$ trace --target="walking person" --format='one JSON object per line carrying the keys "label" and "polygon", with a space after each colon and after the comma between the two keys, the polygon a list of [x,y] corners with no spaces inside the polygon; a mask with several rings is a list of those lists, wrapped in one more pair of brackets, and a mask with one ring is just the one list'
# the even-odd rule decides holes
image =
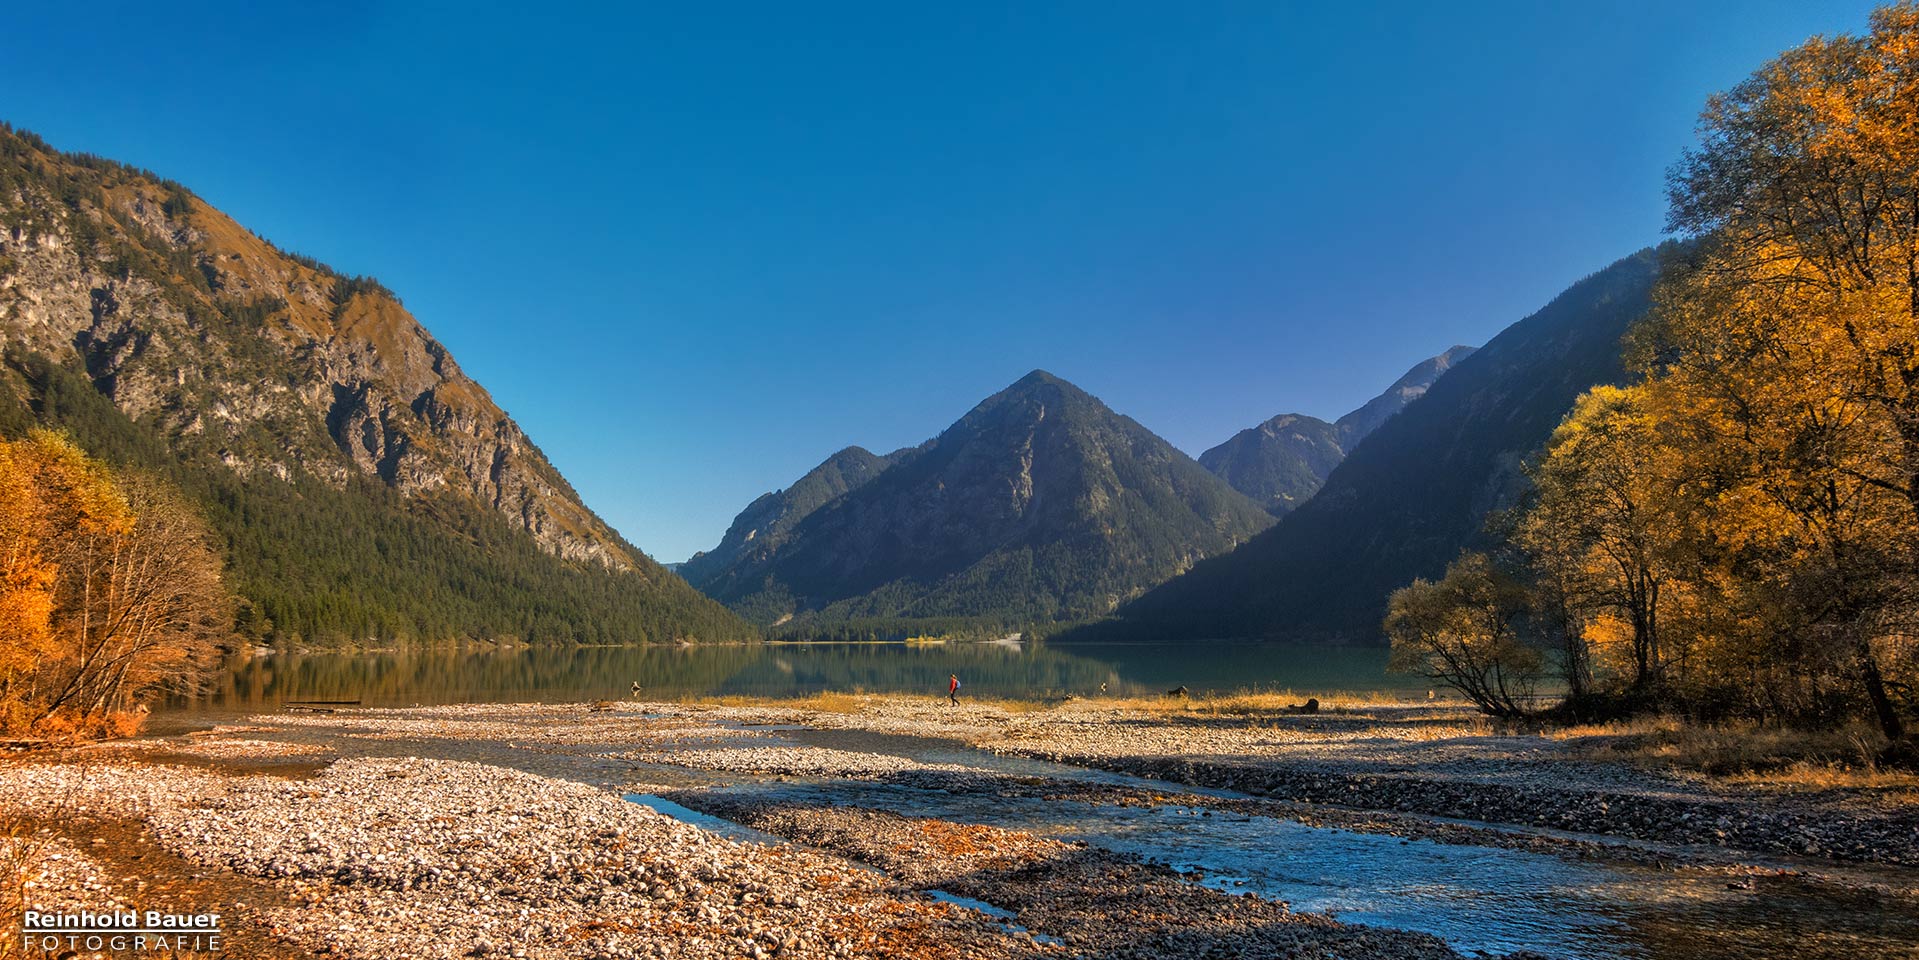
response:
{"label": "walking person", "polygon": [[959,701],[957,697],[957,692],[961,685],[959,679],[955,673],[949,677],[949,697],[951,705],[955,706],[959,705]]}

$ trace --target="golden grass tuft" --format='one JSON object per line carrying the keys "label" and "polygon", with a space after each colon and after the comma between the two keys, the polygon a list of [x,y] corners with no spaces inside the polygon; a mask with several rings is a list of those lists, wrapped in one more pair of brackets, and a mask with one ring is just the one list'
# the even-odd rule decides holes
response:
{"label": "golden grass tuft", "polygon": [[1303,692],[1287,689],[1280,690],[1247,688],[1236,691],[1193,694],[1184,697],[1165,694],[1141,696],[1092,698],[1089,702],[1103,707],[1151,713],[1194,713],[1212,716],[1298,715],[1295,708],[1314,698],[1319,701],[1318,713],[1336,715],[1362,714],[1381,708],[1402,708],[1412,704],[1446,707],[1459,705],[1449,700],[1432,700],[1397,691],[1349,691]]}
{"label": "golden grass tuft", "polygon": [[1651,717],[1615,723],[1576,726],[1546,731],[1549,738],[1569,742],[1577,756],[1593,759],[1623,761],[1644,767],[1719,777],[1745,786],[1789,790],[1853,788],[1893,791],[1919,802],[1919,773],[1880,769],[1876,759],[1887,743],[1876,728],[1863,724],[1813,731],[1755,724],[1696,725],[1674,717]]}
{"label": "golden grass tuft", "polygon": [[760,708],[781,708],[845,714],[859,713],[869,704],[882,698],[856,691],[850,692],[828,691],[784,697],[740,695],[690,695],[679,698],[678,703],[697,706]]}

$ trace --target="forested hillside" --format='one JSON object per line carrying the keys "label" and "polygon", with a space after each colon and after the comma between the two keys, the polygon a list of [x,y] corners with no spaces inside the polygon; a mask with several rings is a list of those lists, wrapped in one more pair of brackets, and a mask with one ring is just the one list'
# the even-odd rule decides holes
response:
{"label": "forested hillside", "polygon": [[1489,512],[1511,505],[1524,486],[1521,461],[1537,452],[1578,395],[1595,384],[1619,382],[1624,376],[1620,341],[1630,324],[1644,313],[1657,267],[1656,252],[1647,249],[1578,282],[1537,313],[1511,326],[1435,382],[1422,398],[1386,421],[1341,462],[1318,493],[1272,528],[1231,553],[1211,559],[1121,608],[1114,620],[1076,633],[1080,638],[1132,636],[1174,639],[1337,636],[1380,643],[1379,625],[1388,593],[1418,577],[1437,575],[1460,549],[1482,533]]}
{"label": "forested hillside", "polygon": [[1197,462],[1261,504],[1276,516],[1283,516],[1311,497],[1350,450],[1390,418],[1423,395],[1440,376],[1475,350],[1469,346],[1456,346],[1411,368],[1385,391],[1332,423],[1302,414],[1283,414],[1240,432],[1227,441],[1200,454]]}
{"label": "forested hillside", "polygon": [[383,286],[275,248],[176,184],[109,160],[57,152],[32,135],[0,127],[0,329],[6,356],[0,375],[0,428],[12,437],[35,423],[68,430],[87,451],[110,462],[160,472],[190,494],[224,544],[228,579],[243,597],[242,630],[259,639],[318,643],[492,638],[580,642],[748,638],[754,631],[621,539],[585,506],[533,443]]}
{"label": "forested hillside", "polygon": [[918,622],[943,632],[969,622],[1012,625],[1066,621],[1099,615],[1206,556],[1224,552],[1272,522],[1258,506],[1143,427],[1064,380],[1037,370],[981,404],[937,437],[872,478],[809,513],[775,549],[702,579],[704,589],[760,622],[830,636],[875,627],[893,633]]}

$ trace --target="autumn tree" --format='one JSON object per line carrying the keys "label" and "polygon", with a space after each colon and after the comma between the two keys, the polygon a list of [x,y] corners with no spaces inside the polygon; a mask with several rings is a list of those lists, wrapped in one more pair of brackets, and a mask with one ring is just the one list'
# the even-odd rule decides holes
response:
{"label": "autumn tree", "polygon": [[1605,617],[1615,618],[1628,642],[1632,689],[1643,692],[1661,681],[1671,651],[1662,627],[1684,565],[1686,505],[1683,480],[1644,390],[1601,386],[1585,394],[1554,433],[1534,470],[1535,501],[1515,532],[1538,566],[1537,605],[1562,620],[1554,625],[1575,679],[1590,666],[1589,636]]}
{"label": "autumn tree", "polygon": [[1660,284],[1653,318],[1637,336],[1636,358],[1681,454],[1720,483],[1706,535],[1755,631],[1780,656],[1807,670],[1846,674],[1886,735],[1897,741],[1906,730],[1889,672],[1911,669],[1897,657],[1919,614],[1919,6],[1904,2],[1875,11],[1867,35],[1813,39],[1764,66],[1745,82],[1710,101],[1701,119],[1701,143],[1673,170],[1671,227],[1697,241]]}
{"label": "autumn tree", "polygon": [[1540,653],[1524,641],[1520,627],[1530,605],[1523,586],[1481,553],[1465,553],[1452,564],[1439,582],[1418,580],[1392,594],[1384,626],[1391,643],[1390,670],[1418,674],[1455,689],[1488,714],[1504,717],[1524,716],[1544,663]]}
{"label": "autumn tree", "polygon": [[0,718],[9,732],[87,734],[125,729],[146,696],[190,680],[213,662],[221,642],[231,633],[231,602],[221,583],[219,562],[196,516],[177,495],[149,478],[117,478],[60,436],[42,431],[18,442],[0,442]]}

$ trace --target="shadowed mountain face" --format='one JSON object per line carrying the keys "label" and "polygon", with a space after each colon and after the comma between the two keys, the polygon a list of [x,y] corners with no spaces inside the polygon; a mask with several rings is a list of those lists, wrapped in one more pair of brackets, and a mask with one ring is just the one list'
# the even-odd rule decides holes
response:
{"label": "shadowed mountain face", "polygon": [[776,546],[697,580],[703,589],[756,619],[775,623],[793,615],[817,619],[970,617],[1046,621],[1098,615],[1202,558],[1228,550],[1272,522],[1261,509],[1157,436],[1064,380],[1036,371],[986,400],[931,442],[893,457],[890,468],[807,514]]}
{"label": "shadowed mountain face", "polygon": [[1425,393],[1444,372],[1476,349],[1469,346],[1456,346],[1415,366],[1384,392],[1333,423],[1300,414],[1283,414],[1244,431],[1199,455],[1200,464],[1264,506],[1277,517],[1285,515],[1313,495],[1350,450],[1385,421]]}
{"label": "shadowed mountain face", "polygon": [[1349,452],[1393,416],[1424,395],[1443,374],[1476,351],[1475,346],[1457,345],[1436,356],[1423,361],[1409,370],[1383,392],[1357,409],[1340,418],[1335,424],[1343,448]]}
{"label": "shadowed mountain face", "polygon": [[856,445],[840,450],[784,490],[767,493],[754,500],[734,519],[718,547],[697,554],[679,566],[679,573],[697,585],[738,564],[762,560],[787,539],[788,533],[811,513],[832,500],[872,480],[912,451],[904,450],[880,457]]}
{"label": "shadowed mountain face", "polygon": [[1436,577],[1456,554],[1481,534],[1488,512],[1511,506],[1526,487],[1520,464],[1540,448],[1579,394],[1595,385],[1623,380],[1620,341],[1628,326],[1646,311],[1656,271],[1657,253],[1647,249],[1575,284],[1538,312],[1514,324],[1432,384],[1421,400],[1388,418],[1334,469],[1318,493],[1271,528],[1233,552],[1204,562],[1123,607],[1113,621],[1079,633],[1085,639],[1144,635],[1159,639],[1340,636],[1376,641],[1388,593],[1418,577]]}
{"label": "shadowed mountain face", "polygon": [[[252,611],[262,635],[352,639],[488,635],[612,639],[587,625],[596,615],[644,638],[751,635],[749,630],[629,544],[592,512],[524,432],[382,285],[279,250],[180,186],[118,163],[55,151],[36,137],[0,127],[0,336],[9,358],[0,378],[0,417],[18,430],[35,422],[67,428],[98,453],[173,473],[182,486],[201,488],[243,593],[278,612]],[[597,599],[547,621],[538,602],[508,602],[517,593],[569,594],[581,582],[573,573],[593,579]],[[264,533],[278,522],[315,565],[339,568],[303,587],[298,557],[267,558],[291,547]],[[332,547],[355,524],[400,543]],[[98,395],[57,404],[52,394],[70,380]]]}

